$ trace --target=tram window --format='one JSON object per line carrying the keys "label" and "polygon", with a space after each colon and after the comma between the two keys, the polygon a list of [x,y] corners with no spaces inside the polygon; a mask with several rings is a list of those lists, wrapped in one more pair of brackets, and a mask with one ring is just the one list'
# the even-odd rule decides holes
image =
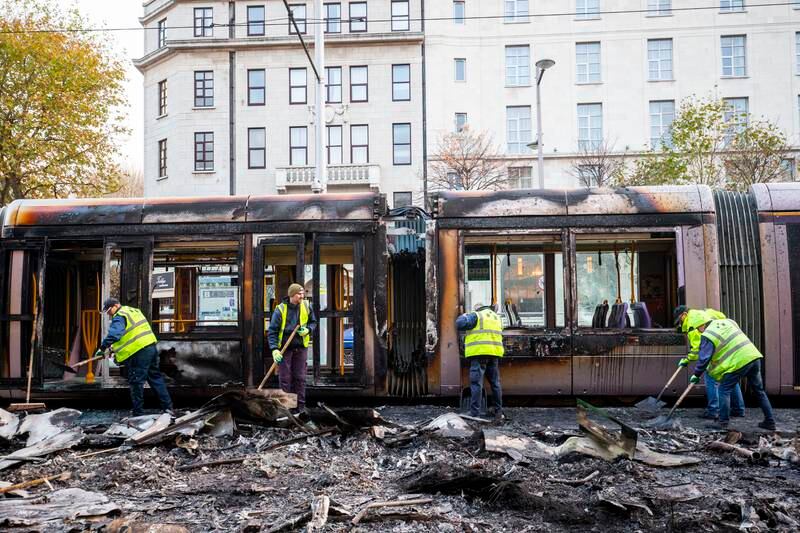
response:
{"label": "tram window", "polygon": [[669,328],[671,310],[676,304],[676,272],[677,268],[674,236],[669,233],[656,233],[648,235],[625,236],[619,235],[579,235],[576,245],[577,319],[579,327],[608,328]]}
{"label": "tram window", "polygon": [[353,367],[353,337],[354,331],[353,312],[354,294],[353,290],[354,260],[353,243],[325,243],[319,245],[319,345],[320,365],[342,373]]}
{"label": "tram window", "polygon": [[238,327],[239,302],[238,243],[234,242],[176,243],[159,243],[154,251],[153,266],[152,317],[159,333],[181,333],[204,332]]}
{"label": "tram window", "polygon": [[505,328],[544,328],[565,327],[563,259],[560,243],[549,238],[549,242],[534,243],[524,242],[510,242],[502,244],[491,244],[487,242],[467,244],[465,252],[465,310],[472,310],[476,304],[497,304]]}

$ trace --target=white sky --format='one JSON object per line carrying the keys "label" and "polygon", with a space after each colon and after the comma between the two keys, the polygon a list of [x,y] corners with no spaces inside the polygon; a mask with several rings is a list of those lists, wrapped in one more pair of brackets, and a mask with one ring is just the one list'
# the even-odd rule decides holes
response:
{"label": "white sky", "polygon": [[[129,106],[124,110],[125,126],[132,131],[131,135],[121,141],[122,166],[134,170],[143,170],[143,81],[141,75],[130,60],[143,56],[144,30],[135,31],[117,31],[104,34],[104,38],[112,40],[119,55],[125,60],[127,76],[125,90]],[[78,8],[93,27],[114,28],[140,28],[138,17],[143,14],[142,0],[73,0]]]}

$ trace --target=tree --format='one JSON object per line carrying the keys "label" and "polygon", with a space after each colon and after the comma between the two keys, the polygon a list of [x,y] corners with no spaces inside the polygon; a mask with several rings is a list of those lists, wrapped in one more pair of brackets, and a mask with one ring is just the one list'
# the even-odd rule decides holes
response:
{"label": "tree", "polygon": [[785,134],[774,124],[764,121],[749,124],[733,138],[729,151],[725,156],[724,166],[727,177],[728,188],[745,192],[751,185],[757,183],[766,183],[788,179],[787,170],[784,166],[784,161],[789,153],[789,148]]}
{"label": "tree", "polygon": [[735,190],[747,190],[751,184],[775,181],[783,177],[782,161],[789,153],[786,138],[777,126],[766,120],[754,121],[747,112],[735,112],[728,102],[712,97],[701,99],[690,97],[684,101],[668,132],[668,142],[663,143],[659,150],[647,154],[635,162],[632,172],[619,178],[617,185],[703,184],[716,188],[727,188]]}
{"label": "tree", "polygon": [[138,169],[129,168],[122,171],[122,175],[118,189],[105,195],[106,197],[121,198],[138,198],[144,196],[144,174],[142,170]]}
{"label": "tree", "polygon": [[0,0],[0,202],[7,203],[18,198],[36,198],[101,195],[118,189],[121,172],[115,160],[118,154],[117,138],[128,131],[121,125],[120,107],[124,104],[122,83],[125,77],[123,64],[114,57],[104,36],[81,31],[88,25],[75,10],[66,12],[59,10],[56,3],[43,0]]}
{"label": "tree", "polygon": [[483,132],[474,133],[466,125],[462,131],[445,135],[439,141],[437,151],[430,164],[429,183],[432,190],[495,190],[508,188],[510,181],[503,158],[489,135]]}
{"label": "tree", "polygon": [[572,161],[571,172],[582,187],[603,187],[612,185],[619,181],[624,174],[626,166],[624,156],[614,155],[614,144],[603,141],[597,144],[590,144],[582,146],[576,159]]}

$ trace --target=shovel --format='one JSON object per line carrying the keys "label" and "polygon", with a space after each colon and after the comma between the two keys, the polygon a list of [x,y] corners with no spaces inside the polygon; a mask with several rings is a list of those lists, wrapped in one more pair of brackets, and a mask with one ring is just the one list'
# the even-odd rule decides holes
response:
{"label": "shovel", "polygon": [[683,401],[695,384],[690,382],[689,384],[667,415],[662,415],[654,419],[647,424],[650,427],[657,429],[670,429],[676,426],[676,421],[672,419],[673,414],[677,408]]}
{"label": "shovel", "polygon": [[84,365],[88,364],[94,361],[102,359],[106,357],[105,355],[100,355],[88,359],[71,366],[55,361],[51,361],[52,364],[56,366],[65,371],[75,374],[77,374],[77,368]]}
{"label": "shovel", "polygon": [[653,412],[657,411],[662,407],[666,405],[667,402],[661,401],[661,397],[667,389],[673,382],[684,367],[679,366],[662,389],[656,398],[648,397],[635,404],[635,408]]}

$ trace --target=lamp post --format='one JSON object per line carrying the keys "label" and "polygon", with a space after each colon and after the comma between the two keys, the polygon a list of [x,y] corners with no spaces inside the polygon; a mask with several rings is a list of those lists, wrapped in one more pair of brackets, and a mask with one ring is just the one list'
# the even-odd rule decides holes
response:
{"label": "lamp post", "polygon": [[536,71],[536,104],[537,126],[537,140],[527,145],[530,149],[537,148],[537,160],[538,182],[540,190],[544,188],[543,159],[543,137],[541,115],[541,101],[540,84],[545,71],[555,65],[555,61],[550,59],[541,59],[535,63]]}

